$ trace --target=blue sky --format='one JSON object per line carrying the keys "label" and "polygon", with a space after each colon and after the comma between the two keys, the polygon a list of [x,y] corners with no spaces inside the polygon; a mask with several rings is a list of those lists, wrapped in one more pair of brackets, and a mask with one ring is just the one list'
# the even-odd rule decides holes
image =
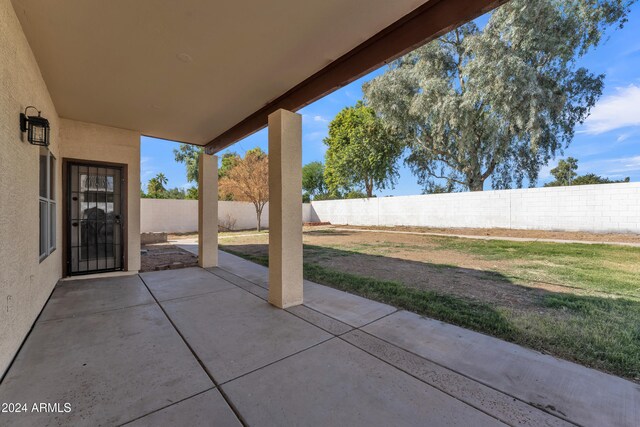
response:
{"label": "blue sky", "polygon": [[[548,166],[542,168],[538,186],[553,179],[548,171],[556,165],[559,158],[571,156],[579,160],[579,174],[590,172],[617,179],[629,176],[632,181],[640,181],[640,4],[635,4],[629,16],[629,20],[623,29],[610,30],[604,43],[579,60],[578,65],[583,66],[595,73],[606,74],[604,92],[584,125],[577,127],[575,138],[563,155],[551,161]],[[303,164],[315,161],[323,161],[326,148],[322,141],[326,135],[330,120],[344,107],[353,105],[362,97],[361,84],[384,72],[383,67],[298,111],[303,115]],[[144,189],[148,180],[162,171],[169,180],[168,187],[188,187],[184,165],[174,162],[173,149],[179,145],[173,142],[143,137],[141,147],[141,178]],[[406,166],[401,165],[399,179],[395,188],[375,192],[379,196],[420,194],[422,190],[415,177]],[[240,141],[224,151],[234,151],[240,154],[257,146],[267,151],[267,129],[263,130]],[[479,19],[480,26],[487,20],[485,16]],[[484,189],[490,189],[489,179]]]}

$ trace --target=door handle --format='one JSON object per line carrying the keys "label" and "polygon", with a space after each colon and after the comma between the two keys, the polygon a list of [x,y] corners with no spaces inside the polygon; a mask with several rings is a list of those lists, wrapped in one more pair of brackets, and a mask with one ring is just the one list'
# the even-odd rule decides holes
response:
{"label": "door handle", "polygon": [[72,225],[73,227],[77,227],[78,225],[78,223],[77,222],[73,222]]}

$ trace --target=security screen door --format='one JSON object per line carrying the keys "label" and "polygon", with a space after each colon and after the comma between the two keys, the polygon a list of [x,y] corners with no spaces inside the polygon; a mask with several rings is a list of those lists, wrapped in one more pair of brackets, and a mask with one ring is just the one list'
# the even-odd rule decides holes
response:
{"label": "security screen door", "polygon": [[72,275],[121,270],[123,269],[122,216],[122,169],[115,167],[106,167],[73,163],[69,165],[68,181],[68,222],[68,272]]}

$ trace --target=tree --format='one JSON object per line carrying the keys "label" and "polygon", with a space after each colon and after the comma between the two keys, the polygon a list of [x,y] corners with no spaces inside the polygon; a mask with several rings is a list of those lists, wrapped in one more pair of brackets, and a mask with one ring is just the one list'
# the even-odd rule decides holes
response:
{"label": "tree", "polygon": [[572,181],[574,180],[577,175],[578,164],[578,160],[572,157],[569,157],[565,160],[560,160],[555,168],[551,169],[550,173],[554,176],[555,180],[553,186],[567,186],[572,185]]}
{"label": "tree", "polygon": [[611,25],[624,23],[632,0],[512,0],[493,12],[483,30],[472,21],[395,61],[385,73],[364,85],[365,99],[387,123],[401,133],[410,153],[406,161],[426,189],[429,183],[443,181],[474,191],[481,191],[486,180],[490,177],[493,188],[522,187],[525,177],[531,186],[535,185],[540,168],[572,142],[575,124],[582,123],[602,92],[604,76],[591,74],[586,68],[577,68],[575,60],[600,43],[604,31]]}
{"label": "tree", "polygon": [[[218,170],[218,176],[219,180],[227,176],[228,172],[236,165],[241,158],[237,153],[233,152],[227,152],[222,155],[220,168]],[[233,194],[224,191],[224,189],[219,188],[218,194],[219,200],[230,201],[234,200]]]}
{"label": "tree", "polygon": [[550,171],[555,180],[544,185],[546,187],[566,186],[577,185],[589,185],[598,184],[617,183],[630,182],[629,176],[622,180],[614,180],[591,173],[579,176],[576,172],[578,168],[578,160],[572,157],[569,157],[565,160],[561,159],[558,163],[558,165]]}
{"label": "tree", "polygon": [[193,186],[189,188],[188,187],[185,197],[185,199],[194,200],[198,200],[198,188],[197,186]]}
{"label": "tree", "polygon": [[176,187],[171,189],[166,190],[165,197],[169,199],[177,199],[181,200],[186,198],[186,194],[184,189]]}
{"label": "tree", "polygon": [[180,144],[179,149],[173,149],[175,161],[186,165],[187,177],[188,182],[193,182],[198,183],[198,178],[199,160],[204,151],[202,147],[197,147],[190,144]]}
{"label": "tree", "polygon": [[158,173],[155,177],[150,179],[147,185],[147,191],[148,197],[153,198],[166,198],[166,188],[164,187],[168,182],[166,176],[162,173]]}
{"label": "tree", "polygon": [[[198,196],[199,162],[200,157],[204,152],[203,148],[194,146],[189,144],[180,144],[179,149],[173,149],[175,159],[177,162],[186,164],[187,182],[195,182],[197,185],[188,189],[185,198],[197,200]],[[234,166],[236,161],[239,157],[237,153],[233,152],[227,152],[222,155],[221,161],[221,165],[218,171],[218,178],[220,179],[225,176],[228,171]],[[232,196],[228,194],[219,194],[220,200],[233,200]]]}
{"label": "tree", "polygon": [[593,173],[589,173],[584,175],[579,176],[573,180],[572,185],[587,185],[600,184],[619,183],[623,183],[630,182],[630,177],[627,177],[621,180],[611,180],[610,178],[602,177]]}
{"label": "tree", "polygon": [[324,166],[320,161],[315,161],[305,165],[302,169],[302,188],[305,192],[303,199],[308,202],[313,197],[326,191],[326,184],[324,180]]}
{"label": "tree", "polygon": [[450,193],[455,192],[455,185],[451,182],[447,182],[446,184],[435,183],[428,183],[422,194],[439,194]]}
{"label": "tree", "polygon": [[219,182],[219,187],[221,192],[225,194],[231,194],[234,200],[252,202],[255,208],[257,219],[257,230],[261,231],[261,216],[263,209],[269,198],[268,169],[268,155],[258,148],[246,152],[244,158],[238,158],[234,166],[227,171],[225,176]]}
{"label": "tree", "polygon": [[219,179],[227,175],[228,171],[233,168],[236,164],[240,157],[237,153],[233,152],[227,152],[222,155],[221,161],[221,165],[218,172]]}
{"label": "tree", "polygon": [[329,135],[323,140],[327,147],[324,176],[329,193],[336,194],[364,188],[367,197],[372,197],[374,188],[383,189],[389,187],[393,188],[398,176],[397,163],[403,149],[396,137],[382,122],[376,115],[373,109],[359,101],[354,107],[348,107],[339,112],[329,125]]}

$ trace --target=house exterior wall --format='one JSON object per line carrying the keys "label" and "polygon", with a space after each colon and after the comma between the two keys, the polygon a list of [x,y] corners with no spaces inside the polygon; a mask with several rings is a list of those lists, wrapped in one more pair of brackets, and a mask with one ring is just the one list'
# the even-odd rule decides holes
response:
{"label": "house exterior wall", "polygon": [[503,228],[603,232],[623,232],[640,233],[640,183],[611,184],[474,192],[345,200],[312,201],[312,221],[330,222],[336,224],[387,226],[399,225],[429,227]]}
{"label": "house exterior wall", "polygon": [[60,119],[60,154],[62,159],[69,159],[123,164],[127,166],[127,255],[127,271],[138,271],[140,267],[140,132],[126,130],[65,119]]}
{"label": "house exterior wall", "polygon": [[[57,113],[32,52],[9,0],[0,0],[0,376],[4,373],[61,275],[62,256],[61,237],[61,182],[59,122]],[[29,105],[36,106],[50,122],[51,153],[57,158],[57,170],[56,197],[57,201],[56,250],[40,263],[39,258],[39,148],[28,143],[19,128],[19,114]]]}
{"label": "house exterior wall", "polygon": [[[69,158],[126,164],[128,168],[128,270],[138,271],[140,264],[139,245],[140,134],[136,132],[60,119],[34,56],[10,1],[0,0],[0,247],[0,376],[4,374],[63,272],[63,182],[63,158]],[[35,106],[50,123],[50,151],[56,159],[56,171],[54,187],[56,204],[56,250],[40,262],[39,251],[39,147],[29,144],[19,128],[19,114],[29,105]]]}

